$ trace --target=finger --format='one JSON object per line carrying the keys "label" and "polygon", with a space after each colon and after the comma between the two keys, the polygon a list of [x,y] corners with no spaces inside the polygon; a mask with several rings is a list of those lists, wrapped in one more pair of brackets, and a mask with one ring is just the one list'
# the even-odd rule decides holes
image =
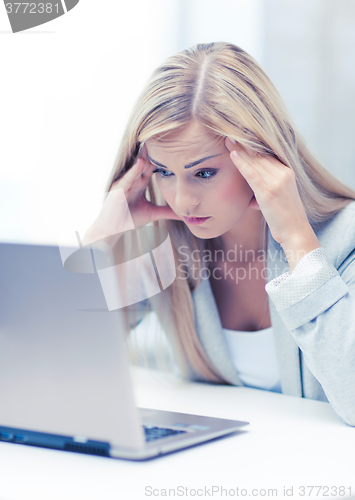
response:
{"label": "finger", "polygon": [[230,151],[236,150],[249,164],[253,164],[257,169],[261,167],[272,175],[277,175],[277,171],[275,168],[281,171],[288,167],[282,163],[274,157],[270,155],[262,155],[242,147],[233,140],[235,139],[226,138],[225,143],[226,148]]}
{"label": "finger", "polygon": [[[253,154],[252,152],[248,153],[245,148],[243,148],[238,144],[237,144],[235,140],[227,137],[225,141],[225,147],[231,152],[230,157],[233,162],[238,168],[239,162],[243,160],[247,164],[251,167],[257,168],[261,166],[259,164],[261,161],[262,157],[260,154],[256,153]],[[237,152],[237,159],[240,155],[241,158],[238,161],[232,152]],[[260,175],[262,173],[259,171]]]}
{"label": "finger", "polygon": [[274,178],[278,178],[280,170],[275,167],[267,158],[255,152],[248,153],[245,149],[237,146],[235,150],[240,158],[241,157],[250,167],[254,169],[264,178],[266,182],[271,182]]}
{"label": "finger", "polygon": [[234,148],[230,154],[230,157],[234,164],[238,169],[241,174],[245,179],[253,191],[257,192],[262,189],[265,189],[266,185],[265,181],[259,170],[258,170],[253,166],[248,163]]}
{"label": "finger", "polygon": [[265,184],[265,187],[271,192],[276,192],[285,187],[290,190],[294,184],[294,177],[295,179],[294,171],[280,162],[276,159],[271,157],[263,157],[262,155],[258,154],[253,155],[246,152],[241,148],[238,148],[238,155],[243,158],[249,166],[259,173]]}
{"label": "finger", "polygon": [[140,192],[144,193],[146,189],[153,171],[153,167],[148,160],[140,157],[137,161],[125,175],[121,180],[122,182],[116,187],[120,187],[124,189],[127,196],[131,196],[136,194]]}
{"label": "finger", "polygon": [[130,193],[140,193],[138,192],[144,193],[146,190],[155,168],[148,160],[144,160],[144,164],[140,172],[140,175],[138,175],[133,185],[132,186]]}
{"label": "finger", "polygon": [[260,173],[263,174],[263,172],[267,173],[271,176],[278,178],[280,174],[289,170],[289,167],[288,167],[275,158],[269,155],[262,155],[258,153],[254,152],[249,152],[242,148],[237,146],[236,151],[237,149],[238,154],[243,157],[245,161],[255,168],[260,170]]}
{"label": "finger", "polygon": [[150,178],[156,168],[148,159],[145,159],[145,162],[142,173],[142,178],[144,178],[147,176]]}
{"label": "finger", "polygon": [[225,145],[228,150],[231,151],[232,151],[236,143],[235,139],[234,139],[230,137],[226,137],[225,141]]}
{"label": "finger", "polygon": [[140,176],[144,166],[144,160],[139,159],[123,176],[113,183],[111,190],[113,189],[122,188],[126,191],[130,191],[130,190],[135,182]]}
{"label": "finger", "polygon": [[147,159],[147,151],[146,144],[144,144],[142,148],[141,148],[138,156],[141,158]]}

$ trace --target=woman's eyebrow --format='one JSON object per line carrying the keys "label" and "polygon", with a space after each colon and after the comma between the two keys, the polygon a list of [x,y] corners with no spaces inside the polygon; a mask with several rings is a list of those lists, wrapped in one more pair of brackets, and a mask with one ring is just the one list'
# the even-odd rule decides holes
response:
{"label": "woman's eyebrow", "polygon": [[[218,154],[210,156],[201,159],[189,164],[184,167],[186,169],[191,168],[207,160],[221,155],[222,154]],[[148,155],[147,156],[149,160],[150,161],[157,166],[167,169],[167,167],[160,163],[154,160]]]}

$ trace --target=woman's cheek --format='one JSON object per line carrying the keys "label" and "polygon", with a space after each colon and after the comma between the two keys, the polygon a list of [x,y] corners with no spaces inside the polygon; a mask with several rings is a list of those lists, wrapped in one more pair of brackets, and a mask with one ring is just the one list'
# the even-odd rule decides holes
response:
{"label": "woman's cheek", "polygon": [[253,191],[245,180],[244,178],[236,180],[238,182],[231,182],[224,185],[220,190],[218,194],[218,198],[225,203],[231,204],[239,206],[244,205],[249,202],[253,195]]}
{"label": "woman's cheek", "polygon": [[157,184],[164,199],[167,202],[170,207],[171,205],[171,201],[172,203],[174,199],[174,195],[171,188],[170,190],[165,184],[165,187],[163,183],[159,178],[157,181]]}
{"label": "woman's cheek", "polygon": [[218,197],[221,201],[228,202],[233,200],[235,201],[240,195],[240,190],[234,185],[230,183],[224,186],[219,190]]}

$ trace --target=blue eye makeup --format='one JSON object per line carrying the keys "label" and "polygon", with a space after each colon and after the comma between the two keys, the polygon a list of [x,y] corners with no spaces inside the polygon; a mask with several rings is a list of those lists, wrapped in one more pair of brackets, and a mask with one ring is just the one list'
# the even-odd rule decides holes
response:
{"label": "blue eye makeup", "polygon": [[[204,180],[209,180],[213,178],[218,173],[218,169],[206,169],[204,170],[198,171],[195,175],[195,176]],[[175,174],[173,174],[165,169],[157,168],[152,172],[155,173],[159,173],[160,177],[165,178],[170,177]]]}
{"label": "blue eye makeup", "polygon": [[[152,172],[155,173],[160,173],[158,174],[162,177],[170,177],[172,174],[168,171],[164,169],[157,168]],[[169,174],[167,175],[162,175],[164,174]]]}

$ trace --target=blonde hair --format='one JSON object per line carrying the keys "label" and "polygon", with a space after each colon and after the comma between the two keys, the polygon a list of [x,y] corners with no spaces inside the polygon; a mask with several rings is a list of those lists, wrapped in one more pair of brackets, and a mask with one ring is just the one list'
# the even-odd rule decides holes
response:
{"label": "blonde hair", "polygon": [[[355,199],[355,192],[333,177],[311,154],[292,123],[278,93],[267,76],[255,60],[239,47],[223,42],[200,44],[176,54],[155,70],[135,105],[125,131],[108,185],[108,189],[132,167],[142,146],[150,139],[183,129],[194,119],[219,136],[234,138],[240,145],[263,155],[272,155],[294,171],[298,189],[310,223],[317,224],[327,220]],[[200,342],[195,328],[193,302],[191,292],[199,284],[199,279],[193,280],[190,274],[188,279],[181,279],[181,270],[177,267],[177,279],[162,294],[168,295],[170,324],[175,325],[175,345],[180,363],[190,367],[203,379],[216,382],[224,382],[223,378],[209,360]],[[190,252],[207,248],[212,243],[195,237],[182,221],[166,220],[153,223],[167,228],[172,242],[176,259],[178,244],[187,246]],[[147,198],[154,203],[165,204],[153,178],[148,187]]]}

